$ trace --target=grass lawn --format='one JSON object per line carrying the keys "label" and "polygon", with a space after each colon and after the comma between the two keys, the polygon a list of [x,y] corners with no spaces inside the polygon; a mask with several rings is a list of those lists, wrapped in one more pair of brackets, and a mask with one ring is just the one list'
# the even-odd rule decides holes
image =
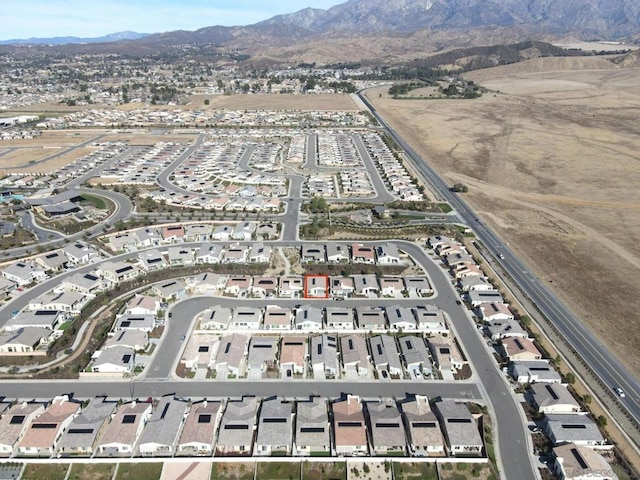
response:
{"label": "grass lawn", "polygon": [[115,464],[95,463],[77,463],[72,465],[68,480],[84,480],[88,479],[93,480],[110,480],[112,477],[115,470]]}
{"label": "grass lawn", "polygon": [[64,480],[64,479],[69,468],[69,464],[27,464],[21,480]]}
{"label": "grass lawn", "polygon": [[214,462],[212,466],[211,475],[211,480],[254,480],[254,476],[255,464],[251,462],[243,463],[234,463]]}
{"label": "grass lawn", "polygon": [[258,463],[256,475],[256,478],[262,480],[287,480],[294,479],[292,480],[300,479],[300,464],[296,462],[270,462],[268,463]]}
{"label": "grass lawn", "polygon": [[394,462],[393,464],[394,478],[397,480],[437,480],[437,469],[435,463],[426,463],[418,462],[414,463]]}
{"label": "grass lawn", "polygon": [[438,206],[442,213],[449,213],[453,210],[451,206],[447,203],[439,203]]}
{"label": "grass lawn", "polygon": [[92,203],[97,209],[104,210],[112,208],[112,203],[110,200],[106,200],[101,197],[93,195],[85,194],[83,192],[82,196],[83,200]]}
{"label": "grass lawn", "polygon": [[121,463],[118,468],[116,478],[116,480],[159,480],[162,472],[163,464],[161,463]]}
{"label": "grass lawn", "polygon": [[346,462],[303,462],[302,467],[302,480],[346,480],[347,478]]}

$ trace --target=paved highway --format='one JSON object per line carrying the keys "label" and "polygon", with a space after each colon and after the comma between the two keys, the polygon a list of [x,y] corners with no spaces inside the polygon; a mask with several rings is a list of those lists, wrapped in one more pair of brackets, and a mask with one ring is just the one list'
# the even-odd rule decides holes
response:
{"label": "paved highway", "polygon": [[[415,168],[423,174],[439,195],[455,209],[461,219],[474,228],[477,237],[482,243],[499,261],[502,267],[514,280],[518,286],[550,321],[570,346],[602,382],[610,395],[633,421],[636,427],[636,431],[628,431],[629,435],[637,439],[638,435],[637,429],[640,424],[640,382],[619,360],[582,322],[548,287],[531,273],[529,269],[488,226],[484,224],[464,201],[456,193],[452,192],[444,181],[386,122],[361,93],[360,98],[371,110],[378,120],[390,133],[396,141],[407,153]],[[612,390],[617,387],[622,388],[626,394],[625,398],[617,398]]]}

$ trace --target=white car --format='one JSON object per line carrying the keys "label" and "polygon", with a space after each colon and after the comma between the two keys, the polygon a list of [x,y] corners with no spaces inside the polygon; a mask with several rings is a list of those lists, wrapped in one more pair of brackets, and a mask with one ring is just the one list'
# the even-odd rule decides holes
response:
{"label": "white car", "polygon": [[624,392],[621,388],[618,387],[614,389],[617,395],[622,398],[626,398],[624,397],[626,396]]}

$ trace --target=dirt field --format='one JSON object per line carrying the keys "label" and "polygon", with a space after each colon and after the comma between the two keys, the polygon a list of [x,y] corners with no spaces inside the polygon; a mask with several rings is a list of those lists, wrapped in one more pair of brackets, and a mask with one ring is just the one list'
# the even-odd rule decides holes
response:
{"label": "dirt field", "polygon": [[640,372],[639,326],[640,292],[640,202],[636,186],[640,164],[637,148],[640,143],[640,69],[605,69],[601,58],[571,59],[569,65],[565,59],[557,59],[554,72],[553,58],[474,72],[467,77],[492,90],[480,99],[468,101],[393,101],[383,89],[369,92],[370,100],[436,168],[452,184],[459,181],[469,185],[468,201],[529,264],[541,278],[550,281],[557,292],[586,323],[636,374]]}
{"label": "dirt field", "polygon": [[300,110],[307,111],[311,110],[326,111],[336,110],[355,111],[360,110],[348,94],[296,95],[281,94],[267,95],[257,94],[255,95],[226,95],[211,96],[201,95],[193,97],[193,105],[204,107],[203,103],[205,98],[210,99],[210,108],[215,109],[240,110]]}

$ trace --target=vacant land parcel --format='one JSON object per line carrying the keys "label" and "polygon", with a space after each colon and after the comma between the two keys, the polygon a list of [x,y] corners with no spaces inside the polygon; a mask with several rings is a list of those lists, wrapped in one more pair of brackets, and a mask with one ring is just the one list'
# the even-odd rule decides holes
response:
{"label": "vacant land parcel", "polygon": [[382,113],[450,183],[461,182],[470,186],[465,198],[565,301],[608,346],[636,373],[640,372],[637,319],[640,303],[640,207],[636,185],[640,162],[637,149],[640,144],[640,70],[622,69],[602,58],[585,57],[580,59],[536,59],[514,65],[470,73],[468,78],[491,90],[478,100],[394,100],[386,95],[386,88],[370,91],[369,98]]}

